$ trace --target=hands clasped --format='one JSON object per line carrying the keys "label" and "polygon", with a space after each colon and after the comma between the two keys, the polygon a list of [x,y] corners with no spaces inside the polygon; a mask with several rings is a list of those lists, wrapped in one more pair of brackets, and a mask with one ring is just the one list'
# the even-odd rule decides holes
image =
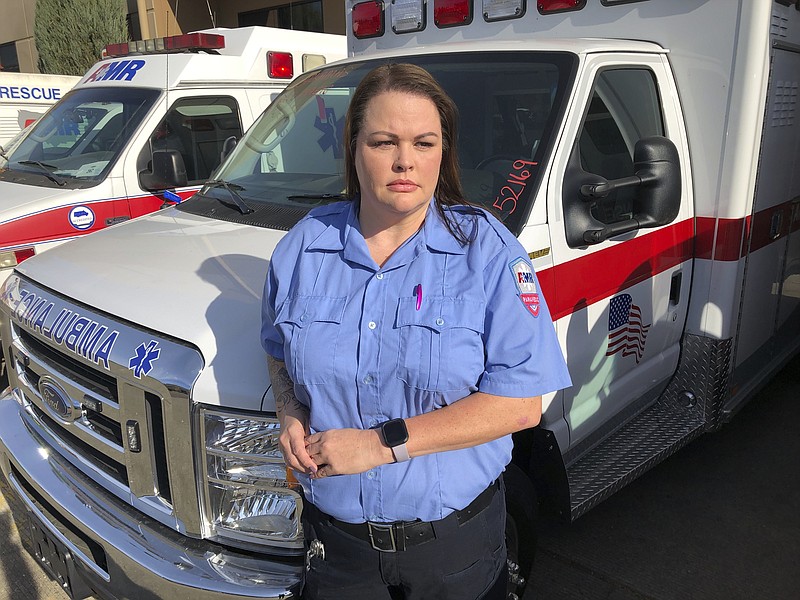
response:
{"label": "hands clasped", "polygon": [[279,443],[287,465],[296,471],[311,475],[314,479],[333,475],[354,474],[363,472],[380,465],[392,461],[391,451],[382,444],[379,433],[375,430],[345,429],[334,429],[308,435],[305,424],[296,419],[287,419],[279,438]]}

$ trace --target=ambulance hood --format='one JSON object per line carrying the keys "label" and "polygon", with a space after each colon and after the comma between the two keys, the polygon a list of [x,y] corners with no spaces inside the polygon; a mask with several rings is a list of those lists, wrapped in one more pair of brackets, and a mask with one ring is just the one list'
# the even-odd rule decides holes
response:
{"label": "ambulance hood", "polygon": [[[56,211],[61,207],[72,206],[75,202],[76,191],[72,189],[53,188],[36,185],[28,185],[6,181],[0,181],[0,231],[4,230],[9,223],[24,216],[39,213],[46,209]],[[7,235],[0,235],[3,245],[8,245],[6,241]]]}
{"label": "ambulance hood", "polygon": [[33,281],[84,305],[89,309],[146,330],[153,336],[167,335],[197,347],[206,363],[194,386],[193,397],[198,402],[259,410],[268,387],[265,354],[260,344],[261,298],[270,256],[283,232],[252,226],[244,226],[187,214],[175,209],[166,210],[121,224],[68,243],[23,262],[16,270]]}

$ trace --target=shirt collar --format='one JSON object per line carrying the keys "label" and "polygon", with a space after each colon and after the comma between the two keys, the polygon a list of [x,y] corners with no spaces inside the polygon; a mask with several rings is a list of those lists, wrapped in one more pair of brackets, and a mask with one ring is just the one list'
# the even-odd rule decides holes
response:
{"label": "shirt collar", "polygon": [[[452,234],[447,228],[441,217],[435,207],[434,201],[436,200],[432,199],[428,209],[422,232],[422,240],[427,246],[430,251],[451,254],[465,254],[465,248]],[[452,211],[445,207],[445,215],[451,215]],[[457,214],[452,217],[459,218]]]}
{"label": "shirt collar", "polygon": [[354,204],[352,201],[346,208],[333,216],[326,228],[309,244],[307,249],[311,251],[329,251],[334,252],[343,250],[345,246],[344,241],[349,233],[354,213]]}
{"label": "shirt collar", "polygon": [[[330,251],[335,252],[344,250],[346,259],[363,264],[370,264],[365,242],[361,233],[358,221],[355,200],[349,204],[346,210],[341,211],[329,224],[316,239],[309,244],[308,250]],[[465,248],[449,231],[436,210],[433,197],[428,207],[426,216],[419,239],[415,245],[415,254],[420,253],[423,243],[430,251],[451,254],[465,254]],[[446,208],[445,214],[452,212]]]}

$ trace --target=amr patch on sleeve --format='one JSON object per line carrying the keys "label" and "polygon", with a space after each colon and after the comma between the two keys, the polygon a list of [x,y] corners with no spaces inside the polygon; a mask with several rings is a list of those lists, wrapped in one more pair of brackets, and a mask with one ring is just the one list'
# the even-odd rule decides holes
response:
{"label": "amr patch on sleeve", "polygon": [[520,257],[510,263],[509,267],[512,272],[519,295],[520,300],[534,317],[538,317],[540,306],[540,301],[532,266],[524,258]]}

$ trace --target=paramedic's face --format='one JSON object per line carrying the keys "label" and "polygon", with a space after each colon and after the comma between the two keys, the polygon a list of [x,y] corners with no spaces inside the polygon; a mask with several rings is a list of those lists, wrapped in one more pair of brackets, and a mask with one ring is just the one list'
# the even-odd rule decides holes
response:
{"label": "paramedic's face", "polygon": [[356,141],[355,164],[361,190],[361,220],[368,219],[372,225],[387,226],[402,222],[421,224],[424,219],[428,204],[437,185],[442,158],[442,131],[439,113],[433,102],[427,97],[398,92],[385,92],[374,97],[367,104],[362,125]]}

